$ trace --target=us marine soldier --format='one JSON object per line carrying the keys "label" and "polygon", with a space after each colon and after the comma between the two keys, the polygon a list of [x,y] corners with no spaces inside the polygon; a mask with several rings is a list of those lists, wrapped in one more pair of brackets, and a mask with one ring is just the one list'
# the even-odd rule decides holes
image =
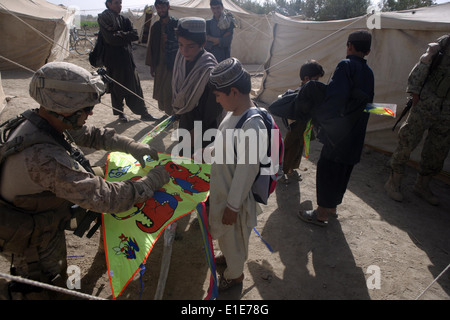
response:
{"label": "us marine soldier", "polygon": [[143,157],[150,155],[152,159],[159,158],[156,150],[147,145],[136,142],[132,139],[116,134],[113,129],[92,127],[85,125],[86,120],[93,112],[94,105],[100,102],[100,98],[106,89],[101,77],[73,64],[62,62],[52,62],[41,67],[32,77],[29,88],[30,96],[40,104],[40,108],[24,112],[17,126],[8,133],[0,151],[1,161],[0,200],[0,253],[10,259],[14,267],[11,271],[19,276],[47,283],[56,283],[65,284],[67,263],[66,256],[65,230],[73,216],[71,208],[75,205],[99,213],[105,212],[114,213],[126,211],[136,203],[142,202],[153,196],[153,192],[169,181],[169,175],[162,166],[150,170],[148,175],[137,181],[109,182],[94,174],[81,151],[71,144],[65,134],[66,130],[71,130],[74,142],[80,146],[106,150],[130,153],[144,166]]}
{"label": "us marine soldier", "polygon": [[439,200],[428,187],[432,177],[441,171],[450,147],[450,36],[446,35],[437,39],[436,43],[431,43],[411,72],[408,79],[407,91],[412,97],[412,107],[407,119],[400,129],[398,135],[398,145],[390,161],[392,170],[389,179],[385,185],[385,189],[389,197],[397,201],[403,201],[403,196],[400,189],[401,181],[405,171],[405,164],[409,160],[411,152],[416,148],[426,130],[429,130],[422,150],[421,158],[417,180],[413,188],[414,193],[433,205],[439,205]]}

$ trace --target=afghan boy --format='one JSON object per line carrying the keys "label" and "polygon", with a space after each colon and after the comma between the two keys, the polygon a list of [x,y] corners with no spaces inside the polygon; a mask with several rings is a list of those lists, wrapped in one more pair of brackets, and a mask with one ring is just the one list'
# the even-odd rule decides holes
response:
{"label": "afghan boy", "polygon": [[364,144],[366,129],[369,117],[369,113],[364,112],[366,104],[373,101],[374,93],[374,74],[364,58],[370,53],[372,35],[366,31],[355,31],[349,35],[347,43],[347,57],[339,62],[327,87],[324,101],[314,110],[313,119],[320,127],[318,138],[324,144],[317,164],[316,183],[317,209],[298,212],[299,218],[306,222],[321,226],[327,226],[329,217],[337,217],[337,205],[341,204],[344,195],[354,166],[359,162]]}
{"label": "afghan boy", "polygon": [[[244,146],[244,153],[240,147],[234,161],[219,161],[222,159],[215,159],[212,163],[211,168],[209,226],[212,237],[217,240],[223,255],[216,257],[216,264],[226,264],[226,268],[220,276],[219,285],[219,291],[223,291],[242,283],[244,276],[243,272],[245,263],[248,257],[249,237],[252,229],[257,223],[257,215],[261,210],[253,195],[251,188],[260,169],[259,160],[249,162],[251,143],[242,143],[237,133],[239,147]],[[239,130],[246,132],[252,129],[255,133],[254,139],[259,139],[260,130],[266,130],[263,120],[259,116],[248,118],[240,129],[235,129],[236,125],[249,109],[256,108],[250,97],[251,79],[249,74],[236,58],[230,58],[225,60],[212,70],[210,77],[210,83],[217,100],[227,113],[219,127],[219,136],[226,137],[229,130],[235,133]],[[221,153],[235,155],[236,143],[217,143],[221,140],[216,138],[214,145],[213,157]]]}
{"label": "afghan boy", "polygon": [[[195,139],[202,138],[204,133],[209,129],[217,129],[220,122],[223,110],[219,103],[216,102],[215,97],[208,85],[209,78],[211,70],[217,65],[217,61],[213,55],[204,49],[206,41],[206,22],[204,19],[195,17],[179,18],[176,34],[177,34],[179,49],[175,59],[172,80],[172,104],[173,110],[179,119],[179,128],[187,130],[191,135],[191,142],[192,146]],[[202,137],[194,137],[194,123],[197,121],[202,123]],[[201,146],[206,147],[210,142],[206,141]]]}
{"label": "afghan boy", "polygon": [[[288,123],[288,131],[284,140],[285,151],[283,167],[284,174],[280,181],[286,184],[290,183],[292,181],[302,181],[301,177],[297,171],[296,171],[300,166],[302,156],[304,147],[303,134],[307,125],[307,121],[286,119]],[[305,84],[312,80],[317,80],[325,74],[323,68],[316,60],[310,60],[301,66],[299,74],[301,82],[301,84],[297,91],[301,89]]]}

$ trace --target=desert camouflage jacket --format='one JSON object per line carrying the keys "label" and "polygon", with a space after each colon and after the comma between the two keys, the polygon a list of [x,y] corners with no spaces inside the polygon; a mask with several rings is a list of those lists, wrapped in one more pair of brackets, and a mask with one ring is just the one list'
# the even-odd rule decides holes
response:
{"label": "desert camouflage jacket", "polygon": [[[128,210],[135,203],[143,202],[153,195],[153,191],[141,184],[129,181],[117,182],[109,182],[87,171],[76,161],[70,156],[66,149],[57,143],[48,143],[49,137],[28,121],[24,121],[12,134],[10,140],[19,135],[25,136],[29,133],[35,137],[41,137],[44,142],[35,144],[18,153],[11,155],[6,159],[1,168],[0,193],[2,198],[18,207],[30,211],[38,211],[42,204],[39,200],[39,195],[46,195],[45,201],[53,201],[48,196],[49,192],[57,200],[64,199],[83,208],[96,212],[118,213]],[[74,135],[77,145],[97,149],[113,150],[116,137],[115,130],[85,126]],[[37,201],[29,201],[33,198]]]}
{"label": "desert camouflage jacket", "polygon": [[[433,62],[425,63],[423,61],[419,61],[412,70],[409,76],[408,81],[407,92],[412,93],[428,95],[435,95],[439,98],[448,100],[450,97],[450,36],[446,35],[439,38],[436,42],[439,46],[438,49],[444,51],[440,53],[438,65],[433,66]],[[436,58],[439,54],[439,51],[435,56]]]}

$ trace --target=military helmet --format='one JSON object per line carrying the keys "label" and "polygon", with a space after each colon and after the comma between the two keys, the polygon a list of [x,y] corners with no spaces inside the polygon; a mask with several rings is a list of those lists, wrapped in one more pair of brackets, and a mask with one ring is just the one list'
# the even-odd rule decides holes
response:
{"label": "military helmet", "polygon": [[105,85],[101,77],[96,74],[92,74],[85,69],[76,65],[65,62],[51,62],[41,67],[34,75],[31,80],[29,90],[30,96],[46,109],[60,114],[69,113],[73,113],[86,107],[93,106],[100,102],[100,98],[105,92]]}

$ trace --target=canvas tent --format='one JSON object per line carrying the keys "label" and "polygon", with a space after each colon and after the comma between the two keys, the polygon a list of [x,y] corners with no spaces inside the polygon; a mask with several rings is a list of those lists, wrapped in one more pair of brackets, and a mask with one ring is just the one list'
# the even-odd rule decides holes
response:
{"label": "canvas tent", "polygon": [[[325,74],[321,81],[328,82],[339,60],[345,58],[347,37],[353,30],[366,29],[370,31],[373,37],[371,54],[367,57],[369,66],[373,69],[375,76],[375,102],[397,104],[397,110],[399,115],[405,106],[407,96],[405,92],[407,78],[411,70],[426,49],[428,43],[435,41],[439,37],[448,33],[450,29],[450,3],[412,10],[384,13],[378,13],[380,29],[368,29],[367,25],[368,21],[367,17],[360,17],[351,19],[321,22],[303,21],[294,20],[277,14],[273,15],[274,35],[270,50],[270,55],[265,65],[265,72],[261,87],[257,94],[257,98],[263,102],[270,103],[276,99],[278,95],[289,89],[295,89],[300,84],[299,73],[300,66],[309,59],[315,59],[324,66]],[[367,129],[366,144],[386,152],[393,152],[397,144],[397,132],[391,130],[396,120],[392,118],[372,115]],[[421,144],[412,155],[412,161],[420,161]],[[448,175],[450,171],[450,159],[446,160],[443,172]]]}
{"label": "canvas tent", "polygon": [[[46,63],[51,61],[62,60],[68,56],[69,52],[69,28],[74,18],[74,13],[69,11],[63,7],[55,5],[43,0],[1,0],[0,3],[0,55],[12,60],[33,70],[37,69]],[[0,58],[0,70],[18,69],[19,67]],[[49,38],[46,38],[39,34],[40,32]]]}
{"label": "canvas tent", "polygon": [[[233,41],[231,48],[231,55],[239,59],[242,63],[249,64],[263,64],[267,59],[268,50],[272,39],[272,25],[270,21],[270,17],[266,15],[260,15],[248,12],[229,0],[223,0],[224,8],[229,11],[235,16],[238,26],[234,31]],[[177,18],[192,16],[201,17],[205,19],[212,19],[212,13],[210,7],[209,0],[172,0],[170,3],[171,9],[169,14]],[[141,31],[141,43],[148,44],[149,29],[152,24],[159,19],[154,9],[150,6],[145,14],[133,23],[135,28]]]}
{"label": "canvas tent", "polygon": [[6,96],[4,92],[1,80],[1,72],[0,75],[0,114],[6,106],[7,104]]}

